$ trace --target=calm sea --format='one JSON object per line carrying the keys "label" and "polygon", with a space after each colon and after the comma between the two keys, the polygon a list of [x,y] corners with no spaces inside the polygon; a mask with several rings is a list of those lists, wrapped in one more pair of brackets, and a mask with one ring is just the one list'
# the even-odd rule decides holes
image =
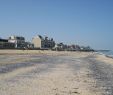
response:
{"label": "calm sea", "polygon": [[99,51],[105,55],[109,56],[113,58],[113,51],[109,50],[111,51]]}

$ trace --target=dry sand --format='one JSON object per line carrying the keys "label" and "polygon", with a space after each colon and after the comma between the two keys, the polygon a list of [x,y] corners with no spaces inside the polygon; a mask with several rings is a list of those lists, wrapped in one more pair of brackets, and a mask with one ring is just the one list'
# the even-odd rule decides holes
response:
{"label": "dry sand", "polygon": [[93,53],[89,52],[73,52],[65,51],[61,51],[57,52],[59,51],[44,50],[0,50],[0,55],[42,55],[40,54],[44,55],[42,54],[47,55],[72,55],[78,57],[85,57]]}
{"label": "dry sand", "polygon": [[[112,92],[107,93],[104,89],[106,88],[101,88],[106,85],[101,84],[102,80],[95,79],[93,74],[94,74],[93,70],[91,69],[94,64],[93,60],[97,60],[96,64],[100,61],[105,62],[105,66],[108,63],[112,63],[113,61],[109,58],[103,57],[102,55],[98,55],[94,53],[88,52],[89,53],[83,52],[61,52],[51,51],[47,51],[23,50],[25,51],[19,50],[0,50],[0,70],[5,70],[8,72],[4,72],[0,71],[0,95],[113,95]],[[98,81],[101,86],[97,86]],[[10,71],[9,67],[10,68],[12,69]]]}

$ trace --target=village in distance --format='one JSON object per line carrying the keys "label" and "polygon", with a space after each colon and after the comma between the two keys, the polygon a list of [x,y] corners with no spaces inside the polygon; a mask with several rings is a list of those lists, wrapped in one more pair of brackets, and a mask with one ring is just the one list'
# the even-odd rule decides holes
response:
{"label": "village in distance", "polygon": [[61,42],[60,43],[56,43],[53,38],[50,38],[46,36],[44,37],[40,35],[36,35],[38,36],[33,37],[31,42],[27,42],[25,39],[25,37],[19,36],[11,36],[7,39],[0,38],[0,49],[21,49],[25,50],[23,49],[27,50],[25,49],[30,50],[47,50],[62,51],[95,51],[89,46],[83,46],[72,44],[73,45],[68,45]]}

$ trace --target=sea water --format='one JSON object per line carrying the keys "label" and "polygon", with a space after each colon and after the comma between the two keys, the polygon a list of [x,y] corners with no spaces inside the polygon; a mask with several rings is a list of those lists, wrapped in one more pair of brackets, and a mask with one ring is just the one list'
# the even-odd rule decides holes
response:
{"label": "sea water", "polygon": [[101,53],[109,57],[112,57],[113,59],[113,51],[111,50],[107,51],[101,51]]}

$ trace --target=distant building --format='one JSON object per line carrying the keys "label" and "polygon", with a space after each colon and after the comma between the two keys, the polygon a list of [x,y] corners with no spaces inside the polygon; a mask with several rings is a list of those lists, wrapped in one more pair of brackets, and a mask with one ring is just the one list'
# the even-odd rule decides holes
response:
{"label": "distant building", "polygon": [[62,43],[59,43],[55,45],[54,50],[61,51],[79,51],[80,50],[80,46],[78,45],[73,45],[75,44],[71,45],[67,45]]}
{"label": "distant building", "polygon": [[0,49],[11,49],[15,48],[15,44],[8,42],[8,40],[6,39],[1,39],[0,37]]}
{"label": "distant building", "polygon": [[9,40],[5,39],[0,38],[0,42],[9,42],[7,41]]}
{"label": "distant building", "polygon": [[34,47],[34,45],[30,42],[25,42],[25,48],[28,49],[33,49]]}
{"label": "distant building", "polygon": [[70,51],[79,51],[80,50],[80,46],[78,45],[76,45],[72,44],[74,45],[69,45],[67,50]]}
{"label": "distant building", "polygon": [[39,35],[37,36],[32,39],[32,43],[34,44],[34,48],[47,49],[51,49],[55,46],[55,42],[51,37],[51,39],[47,37],[43,38],[43,37]]}
{"label": "distant building", "polygon": [[62,43],[59,43],[55,45],[54,50],[61,51],[67,50],[67,48],[68,46]]}
{"label": "distant building", "polygon": [[9,37],[9,38],[8,42],[13,43],[15,44],[15,48],[24,48],[26,44],[25,42],[25,38],[23,37],[16,36],[13,36]]}
{"label": "distant building", "polygon": [[44,39],[40,36],[37,36],[32,39],[32,43],[34,44],[34,48],[42,48],[43,43]]}
{"label": "distant building", "polygon": [[90,46],[86,46],[85,48],[85,46],[81,46],[80,49],[82,51],[94,51]]}

